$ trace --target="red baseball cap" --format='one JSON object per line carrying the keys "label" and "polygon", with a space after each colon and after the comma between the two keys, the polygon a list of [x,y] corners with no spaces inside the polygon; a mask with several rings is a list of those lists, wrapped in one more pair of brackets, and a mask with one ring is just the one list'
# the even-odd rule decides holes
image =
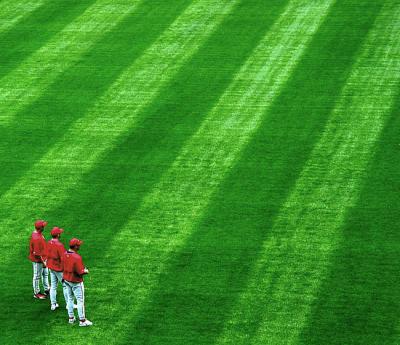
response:
{"label": "red baseball cap", "polygon": [[38,229],[45,228],[43,227],[47,226],[48,222],[43,220],[37,220],[34,224],[35,228]]}
{"label": "red baseball cap", "polygon": [[51,231],[50,234],[53,236],[58,235],[64,232],[64,230],[58,227],[54,227]]}
{"label": "red baseball cap", "polygon": [[70,247],[77,246],[79,246],[84,242],[76,238],[72,238],[74,239],[71,239],[69,243]]}

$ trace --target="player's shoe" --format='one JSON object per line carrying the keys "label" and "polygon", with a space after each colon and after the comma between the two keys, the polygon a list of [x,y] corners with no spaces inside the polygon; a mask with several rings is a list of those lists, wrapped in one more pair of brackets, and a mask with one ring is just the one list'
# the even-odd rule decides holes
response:
{"label": "player's shoe", "polygon": [[46,299],[47,297],[46,295],[39,293],[35,294],[32,296],[37,299]]}
{"label": "player's shoe", "polygon": [[70,323],[68,324],[72,324],[75,323],[76,319],[75,317],[70,318],[72,317],[70,317],[68,322]]}
{"label": "player's shoe", "polygon": [[45,290],[44,293],[45,296],[48,297],[50,296],[50,290]]}
{"label": "player's shoe", "polygon": [[80,320],[79,325],[81,327],[92,326],[93,324],[92,322],[86,319],[87,320]]}
{"label": "player's shoe", "polygon": [[51,304],[51,309],[52,311],[56,310],[59,306],[56,302],[55,304]]}

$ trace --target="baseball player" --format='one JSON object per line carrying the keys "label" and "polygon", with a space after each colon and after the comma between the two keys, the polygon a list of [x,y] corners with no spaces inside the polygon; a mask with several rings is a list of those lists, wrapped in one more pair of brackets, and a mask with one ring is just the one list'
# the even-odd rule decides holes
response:
{"label": "baseball player", "polygon": [[[60,237],[64,230],[58,227],[54,227],[50,232],[52,239],[48,241],[47,246],[47,266],[50,272],[50,279],[51,283],[50,294],[51,309],[52,311],[56,310],[59,306],[56,299],[57,293],[57,288],[59,283],[62,283],[63,267],[62,259],[65,252],[66,251],[64,245],[59,241]],[[68,298],[64,295],[66,302]]]}
{"label": "baseball player", "polygon": [[86,319],[84,303],[84,292],[83,275],[88,274],[89,270],[84,265],[81,256],[77,253],[82,245],[83,241],[76,238],[70,239],[69,245],[70,249],[64,253],[62,261],[63,261],[63,282],[64,294],[67,300],[67,306],[69,319],[69,323],[72,324],[76,321],[74,313],[74,297],[76,297],[79,320],[79,326],[83,327],[92,325],[92,322]]}
{"label": "baseball player", "polygon": [[[48,270],[46,266],[46,241],[42,233],[43,233],[44,229],[48,222],[41,220],[37,220],[34,224],[35,229],[32,234],[30,239],[29,252],[29,258],[32,262],[33,266],[33,297],[39,299],[46,299],[49,294]],[[41,278],[44,290],[44,294],[40,293],[40,288],[39,284]]]}

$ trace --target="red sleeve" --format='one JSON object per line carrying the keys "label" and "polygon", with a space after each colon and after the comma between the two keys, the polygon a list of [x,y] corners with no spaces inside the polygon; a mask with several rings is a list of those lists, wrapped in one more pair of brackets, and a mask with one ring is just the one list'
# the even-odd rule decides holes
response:
{"label": "red sleeve", "polygon": [[46,243],[44,240],[36,239],[34,241],[33,239],[31,243],[32,245],[32,251],[34,255],[39,256],[45,257],[46,255]]}
{"label": "red sleeve", "polygon": [[34,253],[34,249],[33,240],[31,236],[29,244],[30,252],[31,253],[33,254]]}
{"label": "red sleeve", "polygon": [[85,273],[85,267],[84,265],[81,257],[80,257],[76,260],[75,265],[75,272],[80,275],[84,275]]}
{"label": "red sleeve", "polygon": [[64,253],[66,252],[65,248],[62,243],[58,248],[58,252],[60,260],[61,268],[63,269]]}
{"label": "red sleeve", "polygon": [[47,259],[47,244],[45,240],[44,239],[40,241],[40,254],[38,255],[41,255],[44,261],[45,260]]}
{"label": "red sleeve", "polygon": [[57,249],[58,249],[58,253],[61,261],[63,258],[63,256],[66,251],[64,245],[62,244],[60,244]]}

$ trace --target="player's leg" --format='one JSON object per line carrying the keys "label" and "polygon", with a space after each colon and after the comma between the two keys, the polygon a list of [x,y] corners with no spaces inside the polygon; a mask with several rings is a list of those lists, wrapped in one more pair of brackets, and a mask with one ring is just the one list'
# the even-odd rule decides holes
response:
{"label": "player's leg", "polygon": [[42,276],[43,266],[43,264],[41,263],[35,263],[36,269],[35,284],[36,286],[35,291],[38,291],[38,294],[40,294],[40,280]]}
{"label": "player's leg", "polygon": [[50,293],[49,275],[49,270],[47,267],[43,267],[43,263],[42,265],[42,275],[41,273],[42,283],[44,288],[44,292],[48,297]]}
{"label": "player's leg", "polygon": [[38,273],[38,263],[34,262],[32,262],[33,266],[33,288],[34,296],[38,295],[40,292],[40,285],[39,287],[40,276]]}
{"label": "player's leg", "polygon": [[63,293],[66,304],[68,307],[68,294],[67,296],[66,291],[63,286],[63,277],[62,279],[63,273],[61,272],[55,272],[55,273],[57,277],[57,282],[61,284],[63,288]]}
{"label": "player's leg", "polygon": [[33,287],[34,293],[33,297],[39,299],[45,299],[48,297],[45,295],[40,293],[40,280],[42,275],[43,265],[42,263],[34,262],[33,263]]}
{"label": "player's leg", "polygon": [[84,301],[85,297],[84,292],[84,286],[83,282],[79,283],[74,284],[73,289],[75,297],[77,301],[78,313],[80,322],[79,326],[91,326],[92,322],[86,319]]}
{"label": "player's leg", "polygon": [[64,281],[63,282],[63,286],[64,296],[66,296],[67,305],[67,309],[69,318],[69,322],[72,323],[75,321],[74,310],[73,306],[74,296],[72,288],[71,283]]}
{"label": "player's leg", "polygon": [[72,287],[75,298],[76,298],[77,304],[78,315],[80,320],[85,320],[84,300],[84,292],[82,288],[81,283],[74,283]]}
{"label": "player's leg", "polygon": [[40,291],[40,280],[42,276],[43,265],[42,263],[34,262],[33,263],[33,282],[34,298],[41,299],[45,299],[48,297],[44,294],[41,294]]}
{"label": "player's leg", "polygon": [[58,306],[56,298],[57,292],[58,281],[57,272],[50,269],[49,268],[51,285],[50,290],[50,294],[51,310],[55,310]]}
{"label": "player's leg", "polygon": [[[65,299],[66,309],[68,309],[68,297],[66,289],[64,288],[63,279],[63,272],[55,271],[52,272],[55,273],[56,277],[57,277],[57,281],[56,294],[57,296],[57,291],[58,283],[60,283],[62,287],[64,299]],[[77,306],[74,302],[73,305],[73,309],[77,309]],[[57,305],[59,304],[56,301]],[[52,285],[53,287],[53,282]]]}

